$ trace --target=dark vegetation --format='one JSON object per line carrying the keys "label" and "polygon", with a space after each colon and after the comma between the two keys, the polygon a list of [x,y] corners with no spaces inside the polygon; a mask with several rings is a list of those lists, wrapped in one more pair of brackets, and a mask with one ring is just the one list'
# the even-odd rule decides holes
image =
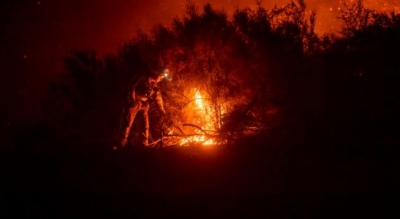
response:
{"label": "dark vegetation", "polygon": [[[256,9],[240,8],[230,17],[208,4],[200,11],[189,1],[185,18],[174,20],[169,28],[157,24],[150,34],[141,33],[121,48],[118,53],[99,58],[95,51],[73,51],[65,60],[65,76],[50,84],[48,94],[42,106],[47,118],[33,124],[20,124],[11,130],[11,148],[5,160],[6,191],[6,214],[25,217],[37,215],[88,216],[132,216],[144,214],[154,216],[163,212],[189,213],[190,217],[247,217],[261,216],[284,217],[315,216],[319,218],[358,217],[362,214],[375,218],[391,217],[399,194],[399,165],[396,152],[400,142],[399,131],[400,91],[400,15],[393,13],[383,13],[364,8],[361,1],[344,7],[340,16],[343,22],[342,31],[339,35],[318,36],[314,33],[315,13],[307,13],[305,2],[300,0],[279,8],[266,9],[259,5]],[[166,109],[174,121],[182,123],[191,116],[181,112],[191,100],[189,87],[205,90],[219,120],[221,133],[237,136],[236,141],[228,147],[211,148],[207,149],[194,147],[147,152],[125,151],[112,151],[111,146],[119,121],[124,99],[123,89],[134,76],[156,70],[167,65],[173,73],[173,81],[162,84]],[[224,104],[228,112],[223,115],[217,110]],[[246,136],[249,129],[258,131],[256,135]]]}

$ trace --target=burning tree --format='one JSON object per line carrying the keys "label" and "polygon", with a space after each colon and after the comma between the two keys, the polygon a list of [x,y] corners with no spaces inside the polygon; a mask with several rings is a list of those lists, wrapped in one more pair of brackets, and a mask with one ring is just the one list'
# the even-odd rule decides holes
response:
{"label": "burning tree", "polygon": [[174,36],[175,42],[174,46],[162,52],[169,55],[162,57],[162,61],[175,69],[174,82],[167,85],[165,96],[167,108],[175,116],[174,120],[181,124],[184,132],[194,133],[190,129],[196,128],[196,136],[183,140],[184,142],[199,141],[206,143],[216,142],[210,138],[216,137],[220,143],[240,134],[247,134],[265,129],[266,125],[261,122],[255,112],[256,104],[259,100],[254,90],[255,74],[248,70],[251,69],[247,60],[242,57],[247,53],[245,41],[238,36],[236,28],[224,12],[213,10],[210,4],[205,5],[203,14],[198,14],[197,9],[193,4],[188,4],[187,15],[183,21],[176,19],[173,24],[173,30],[168,35],[168,30],[160,26],[154,31],[156,39],[164,39],[161,34]]}
{"label": "burning tree", "polygon": [[[286,101],[290,101],[295,92],[290,90],[297,84],[292,84],[293,78],[299,78],[297,72],[304,62],[302,58],[305,52],[309,52],[315,47],[303,46],[313,44],[315,14],[311,14],[309,21],[305,16],[305,5],[303,1],[298,1],[299,5],[292,3],[282,8],[275,8],[271,11],[264,10],[259,3],[256,10],[248,9],[237,9],[231,21],[224,11],[218,11],[213,9],[210,4],[206,4],[200,14],[194,3],[188,2],[185,18],[181,19],[176,18],[173,22],[171,28],[160,25],[154,27],[151,35],[140,33],[135,41],[127,44],[123,53],[127,58],[127,63],[134,62],[133,58],[141,60],[139,68],[143,69],[142,64],[146,64],[150,66],[167,66],[173,73],[173,82],[164,84],[163,94],[167,110],[171,113],[171,119],[186,133],[193,133],[202,137],[206,141],[205,136],[218,138],[221,142],[264,131],[269,127],[268,123],[270,116],[278,111],[272,100],[280,99]],[[130,65],[134,69],[138,66]]]}

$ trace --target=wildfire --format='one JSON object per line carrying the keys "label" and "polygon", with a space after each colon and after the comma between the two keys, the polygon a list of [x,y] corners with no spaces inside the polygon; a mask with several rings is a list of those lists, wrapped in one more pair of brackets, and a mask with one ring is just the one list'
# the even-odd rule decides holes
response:
{"label": "wildfire", "polygon": [[200,94],[199,90],[195,89],[195,102],[198,107],[203,110],[204,110],[204,105],[201,94]]}
{"label": "wildfire", "polygon": [[214,117],[213,109],[211,105],[206,100],[202,95],[198,89],[194,89],[194,104],[192,108],[196,113],[196,117],[194,123],[196,123],[195,125],[201,128],[201,130],[198,129],[194,130],[195,134],[187,136],[180,141],[179,145],[186,145],[192,143],[197,143],[205,146],[217,144],[216,143],[213,138],[205,133],[207,131],[214,132],[215,123],[216,119],[212,117]]}

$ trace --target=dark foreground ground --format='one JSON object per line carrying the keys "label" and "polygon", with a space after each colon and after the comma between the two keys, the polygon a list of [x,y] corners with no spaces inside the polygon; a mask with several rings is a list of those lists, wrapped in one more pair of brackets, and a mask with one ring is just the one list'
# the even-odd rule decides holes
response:
{"label": "dark foreground ground", "polygon": [[139,152],[134,150],[112,151],[98,143],[87,144],[78,139],[66,141],[56,140],[46,145],[40,145],[41,150],[34,151],[24,150],[17,150],[3,158],[2,181],[1,214],[6,217],[21,218],[101,218],[160,218],[169,217],[200,218],[396,218],[399,214],[399,171],[398,158],[395,152],[400,143],[398,139],[392,137],[376,139],[365,137],[345,137],[337,138],[327,135],[304,136],[300,130],[297,134],[286,134],[277,130],[264,137],[246,139],[231,147],[193,147]]}

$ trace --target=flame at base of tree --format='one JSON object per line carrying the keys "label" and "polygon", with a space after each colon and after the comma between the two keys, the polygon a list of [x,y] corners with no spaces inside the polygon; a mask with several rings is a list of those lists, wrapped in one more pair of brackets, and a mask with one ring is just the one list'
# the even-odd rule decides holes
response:
{"label": "flame at base of tree", "polygon": [[[179,121],[181,134],[174,135],[173,133],[169,133],[166,137],[169,138],[174,138],[172,145],[185,147],[184,146],[200,145],[204,146],[228,144],[232,140],[246,136],[250,136],[259,132],[265,130],[265,124],[259,120],[255,114],[252,100],[244,101],[244,99],[237,98],[234,103],[227,101],[222,101],[222,98],[211,98],[207,91],[196,88],[186,89],[186,96],[189,96],[183,108],[175,115],[174,120]],[[235,108],[240,103],[245,106],[244,110]]]}
{"label": "flame at base of tree", "polygon": [[187,135],[180,140],[179,142],[179,146],[194,145],[192,144],[211,145],[227,143],[218,135],[219,130],[221,126],[221,118],[217,115],[222,115],[225,111],[223,104],[211,104],[208,97],[207,99],[204,94],[201,93],[199,89],[196,88],[191,92],[195,99],[189,103],[187,109],[189,115],[190,113],[193,123],[194,124],[186,124],[182,125],[186,128],[186,130],[192,133]]}

